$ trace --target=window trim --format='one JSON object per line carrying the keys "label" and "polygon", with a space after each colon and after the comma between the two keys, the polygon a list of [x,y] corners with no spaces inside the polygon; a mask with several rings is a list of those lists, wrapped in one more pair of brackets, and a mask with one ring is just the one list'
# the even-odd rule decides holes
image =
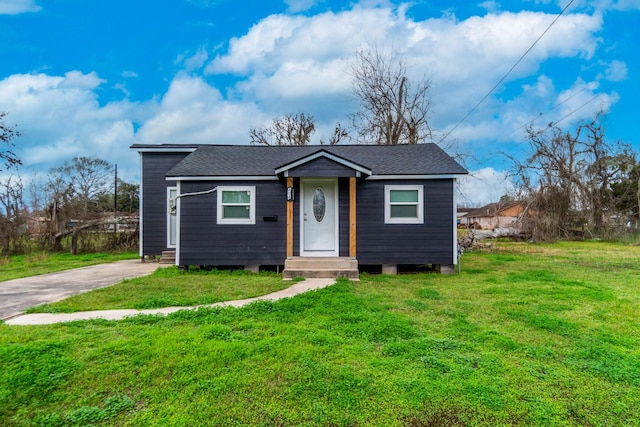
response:
{"label": "window trim", "polygon": [[[385,224],[424,224],[424,190],[423,185],[385,185]],[[391,217],[391,208],[392,204],[390,200],[391,192],[395,190],[418,190],[418,199],[417,203],[405,203],[405,205],[417,205],[417,217],[413,218],[405,217]]]}
{"label": "window trim", "polygon": [[[217,224],[221,224],[226,225],[226,224],[241,225],[254,225],[256,222],[255,218],[256,198],[256,186],[218,186],[217,192]],[[222,196],[225,191],[245,191],[249,193],[250,200],[249,203],[249,218],[223,218],[223,209]]]}

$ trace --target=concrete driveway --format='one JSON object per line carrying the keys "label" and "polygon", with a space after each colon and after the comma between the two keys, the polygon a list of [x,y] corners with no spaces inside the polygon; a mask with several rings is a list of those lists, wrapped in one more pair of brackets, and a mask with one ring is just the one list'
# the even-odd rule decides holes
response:
{"label": "concrete driveway", "polygon": [[103,264],[24,278],[0,282],[0,319],[4,320],[20,314],[29,307],[61,300],[69,296],[112,285],[118,283],[124,279],[142,276],[150,274],[158,268],[158,263],[143,263],[139,260],[125,260],[112,263]]}

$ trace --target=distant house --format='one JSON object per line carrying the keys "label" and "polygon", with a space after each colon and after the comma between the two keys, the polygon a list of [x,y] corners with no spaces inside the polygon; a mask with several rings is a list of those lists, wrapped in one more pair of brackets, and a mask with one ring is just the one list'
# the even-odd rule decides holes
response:
{"label": "distant house", "polygon": [[467,208],[462,206],[458,206],[457,209],[457,224],[459,227],[462,226],[466,226],[466,220],[467,214],[474,208]]}
{"label": "distant house", "polygon": [[[135,145],[130,147],[141,154],[140,256],[154,257],[168,251],[175,251],[175,264],[181,266],[239,266],[246,269],[283,268],[285,277],[300,275],[326,275],[357,277],[358,266],[380,266],[384,272],[395,273],[398,265],[430,264],[444,272],[453,271],[457,258],[455,180],[468,172],[434,144],[402,145],[270,146],[193,145]],[[341,267],[349,269],[349,273],[340,272]],[[328,260],[335,260],[333,268]]]}
{"label": "distant house", "polygon": [[517,201],[504,202],[492,203],[479,208],[469,209],[461,220],[461,225],[472,228],[485,229],[490,229],[510,227],[519,228],[525,210],[523,202]]}

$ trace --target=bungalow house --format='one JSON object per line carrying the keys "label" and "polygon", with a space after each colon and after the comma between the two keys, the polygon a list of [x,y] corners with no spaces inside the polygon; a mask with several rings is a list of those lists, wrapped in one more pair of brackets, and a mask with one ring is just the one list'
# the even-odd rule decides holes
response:
{"label": "bungalow house", "polygon": [[471,228],[484,229],[507,228],[518,228],[524,214],[525,210],[523,202],[517,201],[509,201],[505,202],[492,203],[475,209],[470,209],[463,218],[463,224]]}
{"label": "bungalow house", "polygon": [[457,223],[458,227],[465,226],[466,228],[467,218],[467,214],[472,210],[474,209],[471,208],[467,208],[462,206],[458,206],[457,209]]}
{"label": "bungalow house", "polygon": [[443,272],[453,272],[457,259],[455,179],[468,172],[435,144],[402,145],[272,146],[137,144],[130,147],[139,153],[141,160],[140,215],[140,255],[144,258],[175,250],[175,264],[181,266],[235,266],[256,271],[262,268],[284,268],[284,277],[323,275],[357,278],[358,266],[375,266],[387,273],[396,273],[398,265],[431,265]]}

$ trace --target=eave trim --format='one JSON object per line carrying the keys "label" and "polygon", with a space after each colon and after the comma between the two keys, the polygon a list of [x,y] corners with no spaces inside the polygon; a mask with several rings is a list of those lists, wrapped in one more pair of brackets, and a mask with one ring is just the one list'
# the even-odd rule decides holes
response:
{"label": "eave trim", "polygon": [[369,180],[418,180],[449,179],[455,179],[458,177],[466,175],[467,174],[429,174],[425,175],[374,175],[367,178]]}
{"label": "eave trim", "polygon": [[142,153],[190,153],[194,152],[197,148],[185,148],[187,147],[175,148],[164,147],[162,148],[132,148],[130,149]]}
{"label": "eave trim", "polygon": [[166,177],[165,179],[168,181],[275,181],[279,178],[275,176],[179,176],[177,177]]}

